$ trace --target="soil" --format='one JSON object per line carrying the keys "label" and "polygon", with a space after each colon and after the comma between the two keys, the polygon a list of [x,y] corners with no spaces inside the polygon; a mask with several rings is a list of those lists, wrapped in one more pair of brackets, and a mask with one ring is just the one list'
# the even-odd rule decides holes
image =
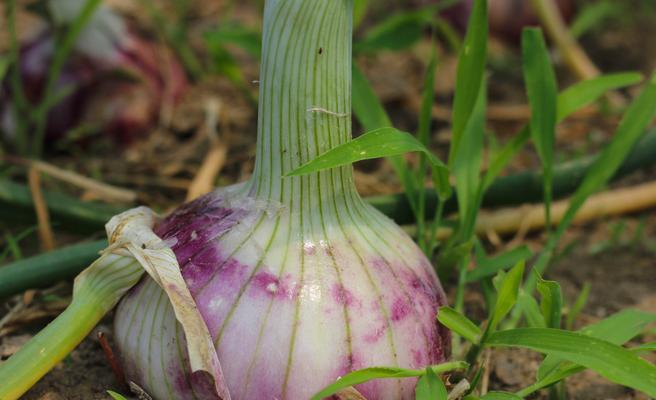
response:
{"label": "soil", "polygon": [[[230,152],[217,183],[221,186],[246,179],[253,167],[256,109],[248,98],[256,92],[256,86],[241,90],[225,78],[215,77],[193,85],[168,122],[157,126],[152,134],[124,149],[107,143],[86,143],[50,153],[46,161],[91,176],[101,176],[105,182],[132,189],[139,194],[139,201],[165,211],[184,200],[186,189],[201,163],[209,142],[204,127],[207,101],[218,98],[222,103],[219,115],[219,131],[230,147]],[[589,297],[573,328],[580,328],[628,307],[656,313],[656,211],[573,227],[563,240],[562,252],[546,276],[560,283],[567,304],[572,305],[586,282],[592,286]],[[29,400],[108,400],[107,390],[128,393],[117,380],[95,334],[101,330],[112,345],[111,318],[110,314],[85,341],[22,398]],[[427,40],[408,51],[383,53],[357,59],[398,127],[412,132],[416,128],[424,66],[430,46]],[[592,32],[581,39],[603,71],[635,69],[647,73],[656,66],[656,46],[632,46],[646,37],[656,37],[655,13],[651,19],[642,16],[632,25],[621,19],[612,21],[610,30]],[[66,306],[72,289],[69,283],[52,288],[45,296],[37,296],[27,309],[18,312],[12,322],[0,329],[0,360],[5,360]],[[485,356],[488,373],[483,379],[488,390],[516,391],[533,383],[542,355],[525,350],[494,350]],[[557,141],[559,161],[594,151],[609,138],[617,121],[617,116],[597,113],[590,117],[569,120],[559,126]],[[517,47],[495,40],[490,46],[494,65],[489,73],[491,105],[525,104]],[[586,371],[567,379],[569,399],[648,399],[643,395],[611,383],[592,372]],[[366,195],[399,192],[399,186],[388,163],[375,160],[357,164],[355,177],[360,193]],[[456,67],[456,56],[441,48],[439,72],[436,81],[436,99],[440,106],[450,104]],[[528,113],[510,118],[500,114],[491,115],[489,127],[499,142],[507,141],[527,120]],[[447,153],[450,136],[447,118],[439,111],[434,116],[431,147],[442,157]],[[465,295],[467,315],[482,319],[484,306],[481,293],[473,286]],[[538,167],[539,162],[535,152],[528,147],[510,166],[510,172]],[[257,78],[257,60],[236,52],[236,58],[248,83]],[[251,26],[259,17],[253,7],[237,4],[233,15]],[[94,194],[44,179],[44,185],[83,198],[92,198]],[[633,174],[612,187],[654,180],[656,170]],[[207,6],[207,11],[201,6],[195,17],[206,23],[221,13],[221,7]],[[537,252],[544,243],[544,234],[538,233],[520,239]],[[19,301],[18,297],[0,304],[0,319]],[[644,343],[656,340],[656,329],[652,327],[635,342]],[[562,86],[574,80],[561,64],[558,74]],[[502,249],[512,238],[503,238],[502,243],[485,244],[493,251]],[[26,241],[25,254],[37,252],[38,241]],[[0,220],[0,230],[15,233],[27,227],[5,226]],[[548,399],[546,390],[528,398]],[[65,242],[73,242],[81,238],[67,235]],[[643,0],[632,0],[631,4],[644,4]],[[0,51],[3,47],[3,35],[0,31]],[[145,18],[133,15],[140,23]],[[656,362],[653,353],[648,359]],[[356,122],[354,132],[360,131]]]}

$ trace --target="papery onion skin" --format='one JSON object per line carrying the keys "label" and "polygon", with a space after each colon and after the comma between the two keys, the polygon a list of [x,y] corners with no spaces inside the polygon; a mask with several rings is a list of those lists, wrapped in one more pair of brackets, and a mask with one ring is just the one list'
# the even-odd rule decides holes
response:
{"label": "papery onion skin", "polygon": [[[351,214],[337,212],[344,218],[342,227],[332,227],[328,240],[319,226],[301,233],[298,216],[285,210],[264,209],[245,194],[229,195],[213,193],[181,207],[159,224],[155,232],[172,245],[185,279],[214,340],[232,399],[306,399],[327,384],[353,370],[374,366],[398,366],[406,368],[420,368],[445,361],[448,356],[450,339],[448,331],[435,322],[438,307],[446,303],[444,294],[430,264],[412,241],[391,221],[366,205]],[[157,399],[194,399],[182,331],[162,290],[151,279],[145,279],[121,303],[116,314],[116,340],[128,379],[137,383]],[[357,386],[358,390],[368,399],[414,399],[414,379],[375,381]],[[197,396],[203,390],[193,384]],[[209,391],[198,398],[210,398]]]}

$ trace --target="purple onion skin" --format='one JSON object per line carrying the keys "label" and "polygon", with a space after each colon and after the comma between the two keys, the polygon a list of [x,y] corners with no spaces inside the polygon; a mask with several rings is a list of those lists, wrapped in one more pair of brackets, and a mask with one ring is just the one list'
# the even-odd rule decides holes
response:
{"label": "purple onion skin", "polygon": [[[406,368],[420,368],[445,361],[450,353],[450,332],[435,321],[438,308],[446,303],[446,298],[432,267],[421,251],[399,227],[372,208],[364,206],[340,226],[324,226],[330,237],[315,228],[300,230],[298,215],[284,211],[274,213],[264,210],[247,197],[227,200],[223,194],[215,192],[178,208],[156,227],[156,233],[172,245],[186,282],[212,335],[232,399],[307,399],[326,385],[351,371],[374,366],[398,366]],[[184,335],[162,290],[149,278],[144,278],[118,306],[115,323],[117,345],[128,379],[137,383],[157,399],[215,398],[190,375]],[[368,399],[414,399],[415,379],[377,380],[355,387]]]}

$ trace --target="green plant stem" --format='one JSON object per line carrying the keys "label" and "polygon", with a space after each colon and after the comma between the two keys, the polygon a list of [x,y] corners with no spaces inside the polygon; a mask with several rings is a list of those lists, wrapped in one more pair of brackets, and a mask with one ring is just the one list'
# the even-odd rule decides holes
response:
{"label": "green plant stem", "polygon": [[[125,210],[125,208],[98,203],[82,201],[63,194],[44,191],[44,198],[49,210],[51,222],[54,226],[77,233],[86,234],[102,231],[106,222],[113,216]],[[7,223],[35,223],[34,207],[31,192],[25,185],[18,184],[5,179],[0,179],[0,220]]]}
{"label": "green plant stem", "polygon": [[[454,307],[459,313],[464,314],[464,295],[466,283],[467,267],[470,261],[471,256],[471,252],[469,252],[463,257],[462,257],[458,266],[458,279]],[[459,335],[454,335],[452,346],[453,344],[454,353],[459,353],[461,345],[461,341]]]}
{"label": "green plant stem", "polygon": [[28,289],[44,287],[60,280],[72,279],[98,257],[99,251],[107,247],[107,240],[101,240],[93,242],[77,244],[14,262],[5,266],[0,267],[0,299],[23,292]]}
{"label": "green plant stem", "polygon": [[98,7],[102,2],[102,0],[87,0],[79,14],[68,28],[61,42],[56,41],[55,52],[49,68],[43,97],[33,114],[33,120],[35,124],[34,139],[32,155],[38,158],[42,153],[45,137],[45,130],[48,111],[56,104],[51,98],[59,96],[55,91],[62,69],[78,38],[83,29],[88,23]]}
{"label": "green plant stem", "polygon": [[118,301],[125,292],[138,281],[144,271],[134,259],[115,256],[103,256],[93,265],[102,270],[96,270],[96,274],[76,281],[73,300],[69,307],[52,322],[42,330],[8,360],[0,365],[0,400],[16,400],[68,354],[87,336],[100,320]]}
{"label": "green plant stem", "polygon": [[429,254],[433,255],[437,245],[437,232],[440,225],[442,221],[442,217],[444,212],[445,201],[443,201],[438,198],[434,216],[430,226],[429,239],[428,246]]}

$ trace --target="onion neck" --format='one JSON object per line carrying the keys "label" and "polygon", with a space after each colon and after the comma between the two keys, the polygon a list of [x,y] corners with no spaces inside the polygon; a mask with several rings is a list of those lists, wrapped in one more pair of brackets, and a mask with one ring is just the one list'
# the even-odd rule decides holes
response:
{"label": "onion neck", "polygon": [[304,208],[328,201],[335,204],[344,203],[356,197],[351,166],[336,168],[298,177],[286,177],[288,173],[323,153],[351,139],[351,76],[352,0],[267,0],[264,13],[263,46],[260,81],[257,148],[255,169],[250,192],[257,198],[278,202],[293,209]]}

